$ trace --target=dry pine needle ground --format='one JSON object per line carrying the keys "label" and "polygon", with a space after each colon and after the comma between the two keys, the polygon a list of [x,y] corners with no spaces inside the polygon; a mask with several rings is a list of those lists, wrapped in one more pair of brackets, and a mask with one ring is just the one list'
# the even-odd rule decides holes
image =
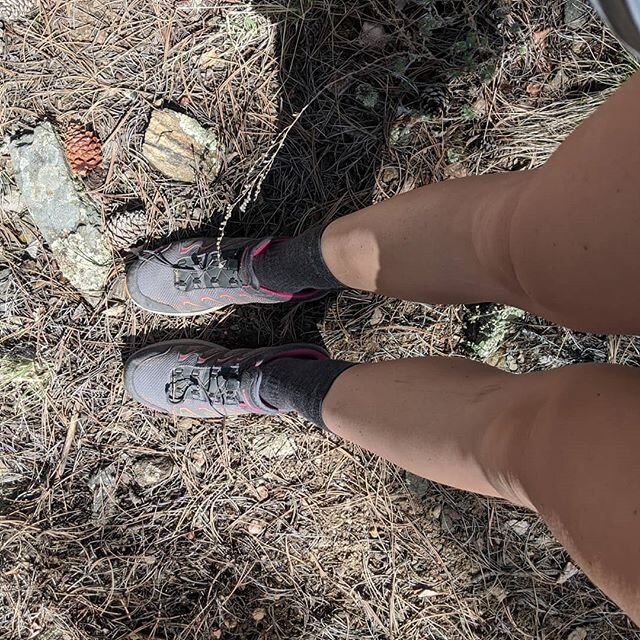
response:
{"label": "dry pine needle ground", "polygon": [[[405,303],[349,292],[311,306],[231,310],[192,322],[147,316],[126,302],[121,283],[126,254],[119,254],[106,298],[92,309],[64,282],[26,215],[17,215],[10,168],[2,155],[0,215],[2,286],[11,291],[0,325],[0,638],[50,640],[272,638],[488,640],[505,638],[604,639],[640,637],[620,612],[583,578],[537,518],[504,504],[422,483],[357,448],[318,433],[296,418],[237,420],[208,424],[155,417],[122,396],[121,363],[135,348],[155,340],[196,335],[233,346],[281,343],[291,339],[321,341],[338,357],[365,361],[427,354],[471,355],[520,373],[584,360],[638,363],[636,340],[582,335],[488,306],[446,308]],[[226,234],[290,233],[428,182],[475,173],[535,167],[546,159],[563,137],[633,71],[633,64],[581,1],[373,0],[358,3],[305,0],[185,2],[138,0],[41,1],[33,18],[6,26],[0,70],[0,134],[12,134],[45,117],[58,121],[76,116],[103,141],[103,162],[85,181],[107,219],[126,210],[147,212],[148,245],[179,235],[216,232],[226,223]],[[227,154],[217,181],[186,186],[151,171],[140,155],[150,111],[160,106],[180,108],[219,132]]]}

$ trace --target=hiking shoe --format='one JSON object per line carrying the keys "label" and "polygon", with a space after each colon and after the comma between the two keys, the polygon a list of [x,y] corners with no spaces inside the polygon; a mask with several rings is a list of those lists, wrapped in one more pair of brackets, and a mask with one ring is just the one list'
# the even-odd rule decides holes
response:
{"label": "hiking shoe", "polygon": [[313,360],[325,360],[330,357],[323,349],[308,345],[294,345],[256,349],[229,350],[217,345],[197,340],[177,340],[154,345],[144,348],[133,355],[125,366],[124,386],[127,391],[134,399],[152,409],[173,415],[203,418],[213,418],[249,414],[274,415],[280,412],[263,401],[260,396],[263,365],[274,360],[284,358],[301,358]]}
{"label": "hiking shoe", "polygon": [[223,239],[219,256],[217,249],[217,238],[200,238],[175,242],[155,250],[143,252],[127,273],[127,286],[130,296],[137,305],[150,312],[167,315],[194,316],[218,310],[230,305],[255,303],[272,304],[294,300],[308,301],[322,298],[327,293],[313,289],[296,293],[278,292],[260,286],[253,270],[253,260],[272,243],[274,239]]}

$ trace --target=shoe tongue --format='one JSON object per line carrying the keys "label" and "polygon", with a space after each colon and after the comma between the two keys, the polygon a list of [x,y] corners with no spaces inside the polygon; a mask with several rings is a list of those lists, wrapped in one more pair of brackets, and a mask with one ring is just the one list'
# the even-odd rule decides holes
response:
{"label": "shoe tongue", "polygon": [[248,366],[242,373],[242,385],[249,397],[250,402],[259,410],[269,414],[277,412],[277,409],[264,400],[260,393],[260,389],[262,382],[262,366]]}
{"label": "shoe tongue", "polygon": [[240,260],[239,274],[241,282],[254,288],[258,289],[261,287],[254,269],[254,253],[263,240],[261,240],[253,244],[246,246]]}

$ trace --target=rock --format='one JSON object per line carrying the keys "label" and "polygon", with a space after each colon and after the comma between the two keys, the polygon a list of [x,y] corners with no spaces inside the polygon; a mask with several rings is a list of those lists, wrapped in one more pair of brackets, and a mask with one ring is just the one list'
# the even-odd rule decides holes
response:
{"label": "rock", "polygon": [[580,570],[571,562],[568,562],[563,570],[556,580],[556,584],[563,584],[567,582],[575,576],[580,574]]}
{"label": "rock", "polygon": [[184,114],[168,109],[153,111],[144,139],[143,154],[151,166],[171,179],[192,183],[196,182],[198,175],[208,180],[213,180],[220,170],[222,158],[221,146],[215,133],[205,129],[194,119]]}
{"label": "rock", "polygon": [[385,167],[381,173],[381,178],[384,183],[388,185],[389,184],[398,181],[400,178],[400,173],[396,167]]}
{"label": "rock", "polygon": [[419,498],[423,499],[428,495],[433,493],[433,484],[428,480],[409,472],[405,472],[405,481],[410,491]]}
{"label": "rock", "polygon": [[526,314],[522,310],[506,306],[495,306],[490,314],[483,317],[482,326],[479,332],[479,337],[478,341],[471,345],[476,354],[485,362],[488,362],[491,357],[498,352],[504,343],[509,333]]}
{"label": "rock", "polygon": [[7,186],[4,190],[0,192],[0,211],[7,213],[21,213],[27,208],[21,193],[18,189]]}
{"label": "rock", "polygon": [[375,109],[380,101],[380,95],[378,91],[370,85],[366,83],[364,83],[357,86],[355,93],[356,100],[363,106],[369,109]]}
{"label": "rock", "polygon": [[100,469],[93,475],[89,479],[88,486],[93,495],[92,508],[94,516],[100,519],[104,518],[112,511],[115,506],[116,480],[116,466],[112,464],[104,468]]}
{"label": "rock", "polygon": [[360,37],[360,41],[364,46],[374,48],[382,48],[387,43],[388,37],[383,26],[373,23],[365,21],[363,22]]}
{"label": "rock", "polygon": [[22,353],[16,352],[10,352],[5,354],[0,354],[0,385],[4,387],[8,385],[19,385],[23,393],[34,391],[41,391],[47,388],[51,380],[51,372],[45,368],[33,357],[27,352]]}
{"label": "rock", "polygon": [[266,617],[267,613],[265,609],[261,607],[255,609],[252,614],[252,618],[253,618],[255,622],[260,622]]}
{"label": "rock", "polygon": [[10,305],[12,291],[14,287],[14,281],[13,274],[10,268],[6,267],[0,267],[0,316],[4,316],[9,312],[11,304]]}
{"label": "rock", "polygon": [[373,326],[377,326],[383,321],[384,317],[382,310],[378,307],[376,307],[373,312],[371,317],[369,321],[369,325]]}
{"label": "rock", "polygon": [[525,520],[512,519],[506,522],[506,527],[510,529],[517,535],[521,537],[525,537],[530,529],[530,523]]}
{"label": "rock", "polygon": [[0,460],[0,497],[2,497],[3,493],[7,493],[12,487],[17,485],[25,479],[22,474],[15,471],[4,461]]}
{"label": "rock", "polygon": [[571,29],[575,31],[580,31],[586,27],[590,18],[592,9],[585,0],[565,0],[564,11],[564,20],[566,25]]}
{"label": "rock", "polygon": [[255,536],[260,536],[265,531],[267,524],[262,520],[254,519],[248,524],[247,529],[248,533]]}
{"label": "rock", "polygon": [[133,466],[133,476],[138,485],[145,488],[156,486],[170,477],[174,467],[171,461],[165,458],[156,458],[146,457],[135,462]]}
{"label": "rock", "polygon": [[491,586],[488,590],[488,594],[492,596],[500,603],[501,603],[508,597],[508,593],[504,588],[497,584]]}
{"label": "rock", "polygon": [[100,215],[96,206],[73,178],[62,147],[50,123],[44,122],[36,127],[33,133],[14,140],[9,147],[16,180],[31,216],[51,250],[63,275],[80,291],[89,302],[96,303],[103,292],[112,263],[112,257],[103,237]]}
{"label": "rock", "polygon": [[294,439],[286,434],[279,434],[275,435],[267,434],[261,434],[253,440],[253,445],[257,453],[263,457],[268,459],[283,458],[293,455],[297,450],[297,446]]}

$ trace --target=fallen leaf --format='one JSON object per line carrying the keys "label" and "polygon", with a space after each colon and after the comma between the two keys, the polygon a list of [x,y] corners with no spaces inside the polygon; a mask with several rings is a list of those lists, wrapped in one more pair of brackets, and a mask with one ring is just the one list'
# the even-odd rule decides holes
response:
{"label": "fallen leaf", "polygon": [[421,598],[425,599],[430,598],[441,595],[440,592],[430,589],[426,588],[421,590],[420,590],[417,595]]}
{"label": "fallen leaf", "polygon": [[251,535],[256,535],[256,536],[260,535],[265,531],[266,525],[265,521],[254,519],[249,524],[247,530]]}
{"label": "fallen leaf", "polygon": [[565,583],[569,580],[576,575],[580,573],[580,571],[572,562],[568,562],[562,572],[556,580],[556,584],[560,585]]}
{"label": "fallen leaf", "polygon": [[532,37],[532,41],[535,47],[542,48],[545,44],[548,37],[552,31],[551,27],[543,30],[535,32]]}
{"label": "fallen leaf", "polygon": [[256,492],[258,496],[258,497],[261,501],[266,500],[269,496],[269,492],[266,486],[262,485],[260,485],[256,488]]}
{"label": "fallen leaf", "polygon": [[540,95],[543,86],[539,82],[533,81],[527,85],[526,91],[528,95],[535,98]]}
{"label": "fallen leaf", "polygon": [[371,538],[375,538],[376,539],[380,537],[380,534],[378,529],[376,525],[372,525],[369,529],[368,533]]}
{"label": "fallen leaf", "polygon": [[253,611],[252,616],[254,620],[254,621],[259,622],[263,620],[266,616],[267,611],[263,608],[257,608]]}
{"label": "fallen leaf", "polygon": [[587,629],[584,627],[578,627],[571,632],[567,637],[567,640],[585,640],[587,637]]}

